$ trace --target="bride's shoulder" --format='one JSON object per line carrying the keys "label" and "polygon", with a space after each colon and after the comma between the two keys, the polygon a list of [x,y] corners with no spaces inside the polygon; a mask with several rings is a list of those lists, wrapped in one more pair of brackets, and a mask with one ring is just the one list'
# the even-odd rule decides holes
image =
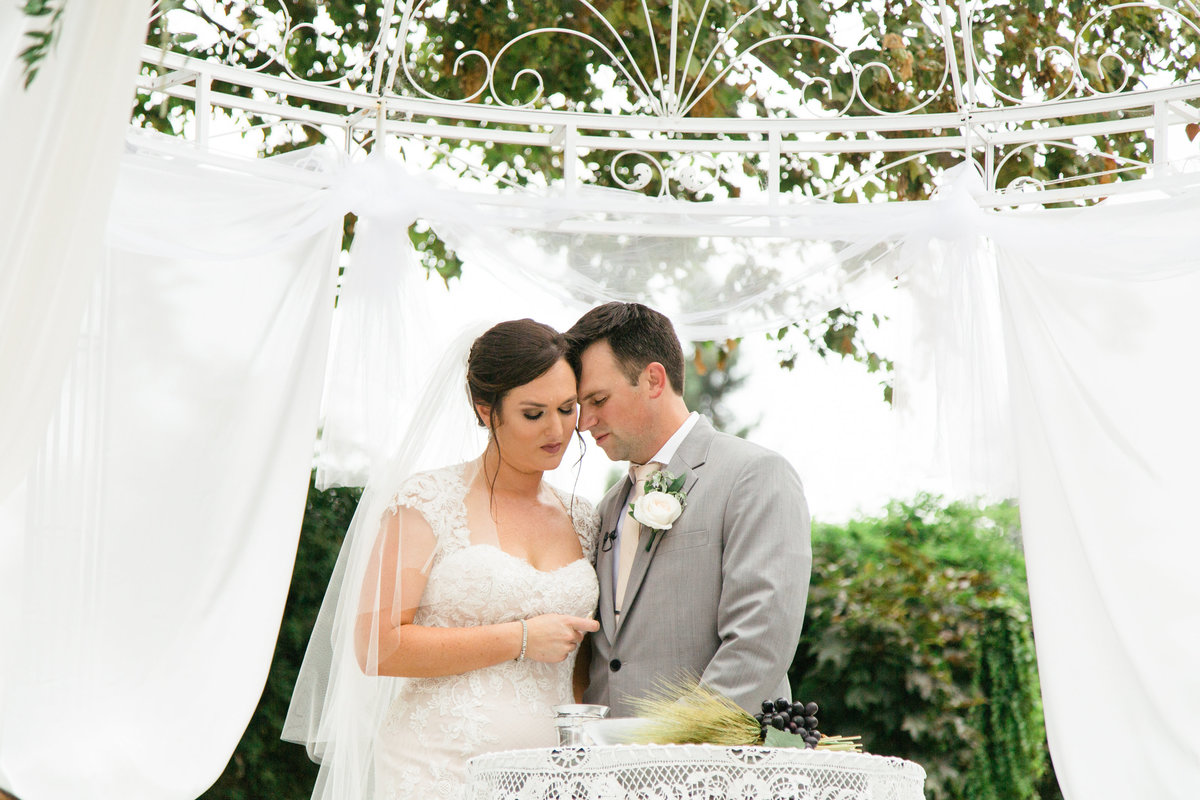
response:
{"label": "bride's shoulder", "polygon": [[393,498],[392,506],[409,506],[420,510],[423,506],[444,501],[448,498],[461,498],[463,486],[463,474],[466,464],[454,464],[414,473],[402,481]]}
{"label": "bride's shoulder", "polygon": [[579,495],[564,491],[556,487],[552,487],[564,505],[568,509],[577,531],[582,536],[592,538],[599,529],[600,525],[600,517],[594,505],[587,499]]}
{"label": "bride's shoulder", "polygon": [[563,506],[571,510],[572,514],[576,511],[590,513],[594,513],[594,507],[592,503],[584,497],[567,490],[562,489],[547,482],[547,483],[560,500]]}

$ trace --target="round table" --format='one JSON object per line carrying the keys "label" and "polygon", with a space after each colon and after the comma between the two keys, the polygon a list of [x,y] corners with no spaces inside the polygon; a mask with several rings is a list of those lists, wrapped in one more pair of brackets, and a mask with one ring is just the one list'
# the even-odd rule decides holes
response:
{"label": "round table", "polygon": [[617,745],[505,751],[481,755],[468,761],[468,800],[923,800],[925,773],[920,765],[897,758],[855,753],[757,747],[724,747],[709,745]]}

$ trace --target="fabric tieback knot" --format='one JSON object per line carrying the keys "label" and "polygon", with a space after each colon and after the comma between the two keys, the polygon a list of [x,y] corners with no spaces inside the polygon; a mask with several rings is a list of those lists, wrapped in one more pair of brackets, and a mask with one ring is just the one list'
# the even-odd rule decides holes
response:
{"label": "fabric tieback knot", "polygon": [[[632,516],[627,516],[624,521],[619,544],[617,582],[614,593],[614,609],[619,615],[624,605],[624,597],[643,528]],[[646,482],[652,475],[662,469],[663,465],[657,462],[649,462],[642,465],[633,465],[632,470],[633,488],[627,504],[634,503],[644,495]]]}

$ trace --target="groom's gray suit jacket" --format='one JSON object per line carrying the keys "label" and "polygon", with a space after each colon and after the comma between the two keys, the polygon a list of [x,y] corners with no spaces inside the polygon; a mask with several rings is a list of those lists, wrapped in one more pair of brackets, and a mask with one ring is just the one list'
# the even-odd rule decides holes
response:
{"label": "groom's gray suit jacket", "polygon": [[[812,563],[809,514],[798,475],[782,455],[717,430],[703,416],[679,446],[667,469],[676,475],[686,473],[686,508],[671,529],[657,535],[648,553],[644,547],[649,535],[644,531],[627,585],[625,607],[619,628],[613,612],[613,563],[617,548],[603,545],[597,552],[600,630],[588,636],[591,649],[589,683],[584,702],[609,705],[613,717],[634,715],[630,701],[654,691],[656,680],[684,676],[698,677],[753,713],[764,699],[790,695],[786,673],[800,637]],[[602,535],[609,538],[623,512],[631,481],[627,476],[608,491],[599,507]]]}

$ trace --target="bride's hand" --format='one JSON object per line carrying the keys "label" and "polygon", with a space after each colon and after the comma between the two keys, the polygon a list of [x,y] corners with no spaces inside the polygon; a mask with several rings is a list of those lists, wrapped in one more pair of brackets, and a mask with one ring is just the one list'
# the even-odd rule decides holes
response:
{"label": "bride's hand", "polygon": [[575,650],[587,632],[593,632],[599,630],[599,623],[593,619],[554,614],[546,614],[527,619],[528,633],[525,658],[541,662],[552,663],[562,662]]}

